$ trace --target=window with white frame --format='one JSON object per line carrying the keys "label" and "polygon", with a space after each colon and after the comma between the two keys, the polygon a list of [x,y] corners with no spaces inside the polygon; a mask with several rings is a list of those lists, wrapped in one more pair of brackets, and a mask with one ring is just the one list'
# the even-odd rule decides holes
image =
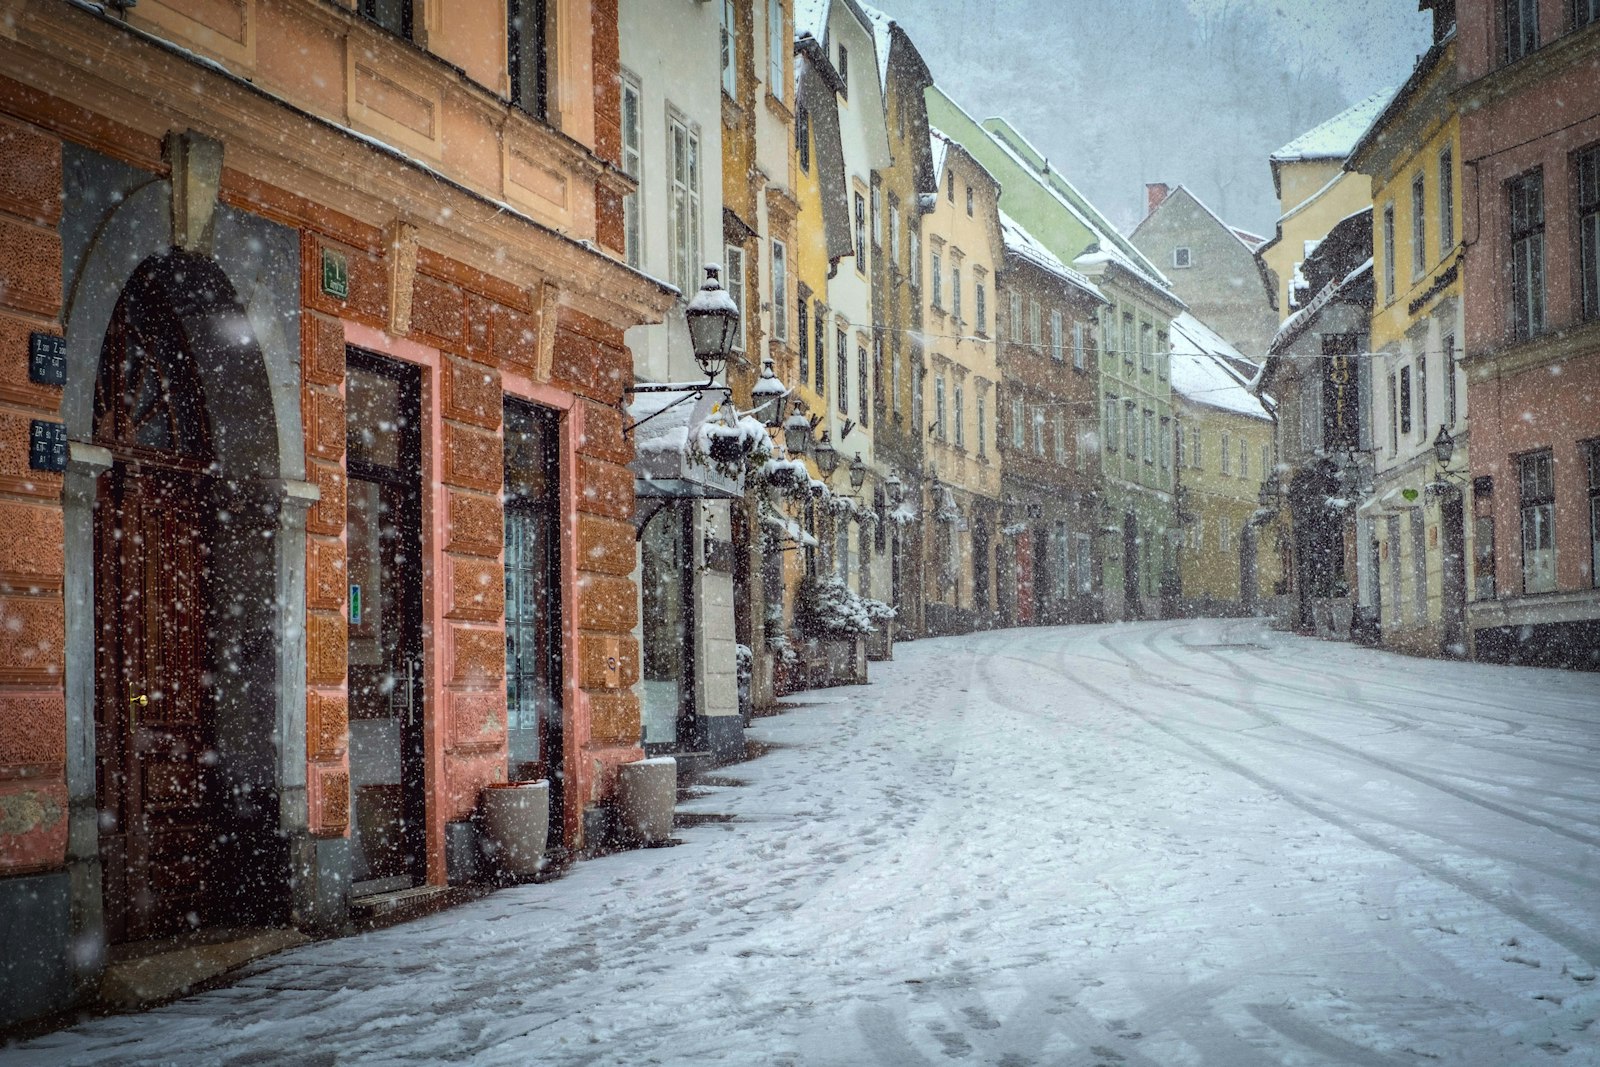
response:
{"label": "window with white frame", "polygon": [[1445,388],[1446,420],[1448,426],[1455,427],[1458,419],[1458,389],[1456,377],[1455,342],[1455,334],[1447,334],[1442,341],[1442,370]]}
{"label": "window with white frame", "polygon": [[1041,303],[1037,299],[1030,301],[1028,312],[1029,344],[1036,349],[1042,348],[1043,342],[1043,308]]}
{"label": "window with white frame", "polygon": [[1080,322],[1073,322],[1073,367],[1077,370],[1084,370],[1086,365],[1085,323]]}
{"label": "window with white frame", "polygon": [[1094,438],[1093,431],[1087,427],[1079,425],[1075,432],[1074,468],[1079,473],[1086,471],[1087,459],[1093,445]]}
{"label": "window with white frame", "polygon": [[1068,457],[1067,452],[1066,421],[1064,413],[1058,410],[1053,415],[1053,443],[1056,462],[1065,466]]}
{"label": "window with white frame", "polygon": [[955,444],[957,448],[965,448],[964,415],[964,390],[963,383],[958,380],[953,383],[953,416]]}
{"label": "window with white frame", "polygon": [[888,199],[890,266],[896,270],[900,269],[901,231],[900,213],[898,199],[891,193]]}
{"label": "window with white frame", "polygon": [[1160,432],[1158,444],[1159,466],[1164,472],[1170,469],[1171,461],[1170,435],[1172,423],[1169,417],[1163,416],[1160,420]]}
{"label": "window with white frame", "polygon": [[721,77],[722,92],[731,98],[737,99],[737,38],[735,0],[721,0],[721,8],[719,28]]}
{"label": "window with white frame", "polygon": [[975,281],[975,305],[974,309],[975,331],[978,335],[987,335],[987,303],[985,283],[980,276]]}
{"label": "window with white frame", "polygon": [[1022,339],[1023,305],[1023,298],[1019,289],[1012,288],[1010,295],[1010,322],[1009,326],[1010,338],[1012,342],[1020,343]]}
{"label": "window with white frame", "polygon": [[1554,495],[1554,468],[1553,453],[1548,449],[1519,457],[1519,468],[1521,497],[1520,502],[1523,563],[1523,591],[1530,594],[1548,592],[1555,590]]}
{"label": "window with white frame", "polygon": [[1155,413],[1149,409],[1144,409],[1142,413],[1142,425],[1143,459],[1145,464],[1153,465],[1155,461]]}
{"label": "window with white frame", "polygon": [[[638,183],[642,172],[641,136],[641,92],[637,82],[625,75],[621,81],[621,118],[622,170]],[[637,188],[623,197],[624,250],[626,263],[637,269],[642,262],[642,231],[640,195]]]}
{"label": "window with white frame", "polygon": [[874,184],[871,190],[871,224],[874,249],[882,249],[884,245],[884,217],[881,187]]}
{"label": "window with white frame", "polygon": [[1053,307],[1050,314],[1050,346],[1052,359],[1057,362],[1061,362],[1065,359],[1062,312],[1058,309]]}
{"label": "window with white frame", "polygon": [[784,242],[774,239],[771,243],[771,285],[772,329],[774,340],[785,344],[788,340],[787,262],[786,249]]}
{"label": "window with white frame", "polygon": [[987,430],[986,415],[986,396],[981,387],[975,399],[976,443],[977,454],[981,457],[986,455]]}
{"label": "window with white frame", "polygon": [[1412,265],[1413,279],[1420,278],[1426,269],[1426,217],[1425,184],[1424,176],[1420,172],[1414,176],[1411,189],[1412,231],[1411,235],[1412,249]]}
{"label": "window with white frame", "polygon": [[1176,461],[1179,470],[1186,465],[1186,449],[1184,428],[1180,422],[1174,426]]}
{"label": "window with white frame", "polygon": [[1046,416],[1043,407],[1034,408],[1032,424],[1033,428],[1032,438],[1033,450],[1035,454],[1041,457],[1045,455],[1045,436]]}
{"label": "window with white frame", "polygon": [[1242,438],[1239,443],[1239,465],[1238,476],[1242,479],[1247,479],[1249,476],[1249,465],[1248,442]]}
{"label": "window with white frame", "polygon": [[1014,395],[1011,402],[1011,443],[1015,449],[1020,450],[1025,447],[1025,407],[1023,398],[1019,395]]}
{"label": "window with white frame", "polygon": [[1141,370],[1145,373],[1150,373],[1153,369],[1153,326],[1147,322],[1142,322],[1139,328],[1140,360]]}
{"label": "window with white frame", "polygon": [[1438,242],[1439,246],[1438,254],[1442,260],[1455,245],[1454,202],[1453,147],[1448,145],[1440,153],[1438,164],[1439,226]]}
{"label": "window with white frame", "polygon": [[734,337],[734,350],[744,351],[746,323],[744,315],[745,299],[745,284],[744,251],[738,245],[725,245],[724,266],[724,286],[739,313],[739,318]]}
{"label": "window with white frame", "polygon": [[1191,435],[1191,441],[1192,469],[1203,470],[1203,442],[1204,438],[1203,431],[1197,427],[1193,431]]}
{"label": "window with white frame", "polygon": [[1190,247],[1179,246],[1174,249],[1173,262],[1173,266],[1180,269],[1189,268],[1192,264],[1192,256]]}
{"label": "window with white frame", "polygon": [[1220,473],[1224,475],[1231,475],[1232,471],[1231,448],[1231,434],[1224,430],[1221,435],[1220,464]]}
{"label": "window with white frame", "polygon": [[[1600,318],[1600,144],[1579,152],[1576,158],[1578,249],[1582,315],[1586,321]],[[1600,0],[1592,0],[1599,9]]]}
{"label": "window with white frame", "polygon": [[871,398],[870,393],[868,356],[865,347],[857,344],[857,397],[858,407],[857,418],[860,425],[864,428],[870,425]]}
{"label": "window with white frame", "polygon": [[782,0],[768,0],[767,6],[768,18],[768,92],[780,102],[786,99],[785,57],[790,49],[790,39],[784,31],[784,17]]}
{"label": "window with white frame", "polygon": [[930,252],[930,274],[932,281],[931,303],[933,308],[943,310],[943,291],[942,258],[941,254],[937,249]]}
{"label": "window with white frame", "polygon": [[924,416],[925,408],[924,393],[926,386],[926,370],[921,365],[922,354],[919,347],[913,347],[914,363],[912,373],[911,414],[913,432],[919,438],[923,436],[926,430]]}
{"label": "window with white frame", "polygon": [[849,374],[849,340],[847,330],[841,327],[836,332],[836,400],[838,412],[848,415],[849,411],[848,396]]}
{"label": "window with white frame", "polygon": [[669,118],[669,258],[672,274],[671,281],[682,293],[691,294],[699,289],[698,268],[701,261],[700,146],[698,131],[678,117]]}
{"label": "window with white frame", "polygon": [[935,436],[942,441],[947,438],[947,420],[945,379],[942,373],[935,377]]}
{"label": "window with white frame", "polygon": [[961,283],[961,273],[959,265],[952,264],[951,271],[951,289],[952,317],[958,323],[963,321],[961,305],[962,290]]}
{"label": "window with white frame", "polygon": [[1119,447],[1119,407],[1118,398],[1114,395],[1107,395],[1103,404],[1102,426],[1101,428],[1104,447],[1109,452],[1116,453]]}
{"label": "window with white frame", "polygon": [[1382,216],[1383,274],[1384,300],[1391,303],[1396,297],[1395,264],[1395,205],[1391,202],[1386,204]]}
{"label": "window with white frame", "polygon": [[1126,397],[1123,402],[1123,436],[1126,456],[1131,461],[1138,460],[1140,447],[1138,420],[1138,412],[1134,400]]}
{"label": "window with white frame", "polygon": [[866,201],[860,192],[854,192],[854,226],[856,270],[864,275],[868,269],[866,239],[867,230],[866,209]]}
{"label": "window with white frame", "polygon": [[1542,171],[1536,170],[1510,182],[1512,273],[1511,305],[1512,315],[1511,329],[1514,339],[1527,339],[1543,332],[1545,315],[1544,244],[1544,204]]}
{"label": "window with white frame", "polygon": [[1170,361],[1170,351],[1169,336],[1166,330],[1158,330],[1156,334],[1156,343],[1155,360],[1158,376],[1161,380],[1166,380],[1168,376],[1168,368]]}
{"label": "window with white frame", "polygon": [[908,259],[910,267],[910,284],[913,290],[920,290],[922,281],[922,268],[920,232],[914,225],[908,228]]}
{"label": "window with white frame", "polygon": [[1135,335],[1135,320],[1132,312],[1124,312],[1122,316],[1122,328],[1121,337],[1122,357],[1125,369],[1131,371],[1134,365],[1136,348]]}

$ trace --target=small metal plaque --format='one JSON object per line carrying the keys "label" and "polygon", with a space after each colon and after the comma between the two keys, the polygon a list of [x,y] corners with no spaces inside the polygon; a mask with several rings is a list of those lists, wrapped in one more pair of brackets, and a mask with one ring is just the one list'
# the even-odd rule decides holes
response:
{"label": "small metal plaque", "polygon": [[348,299],[349,290],[348,279],[348,264],[345,255],[339,251],[323,247],[321,251],[322,263],[322,291],[326,294],[342,300]]}
{"label": "small metal plaque", "polygon": [[362,586],[352,582],[349,586],[349,621],[352,626],[359,626],[362,622]]}
{"label": "small metal plaque", "polygon": [[53,386],[63,386],[66,379],[66,356],[65,339],[57,335],[39,332],[31,332],[29,344],[29,379],[31,383]]}
{"label": "small metal plaque", "polygon": [[68,454],[68,442],[64,423],[41,420],[31,420],[29,446],[29,467],[34,470],[58,472],[66,470]]}

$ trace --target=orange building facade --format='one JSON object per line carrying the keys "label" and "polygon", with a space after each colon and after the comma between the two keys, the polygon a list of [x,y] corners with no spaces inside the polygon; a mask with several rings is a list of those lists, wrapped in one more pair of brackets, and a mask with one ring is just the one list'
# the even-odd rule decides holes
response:
{"label": "orange building facade", "polygon": [[0,0],[0,581],[0,1024],[86,996],[115,946],[220,926],[340,927],[361,894],[444,886],[451,874],[445,842],[491,784],[540,776],[551,781],[553,847],[579,849],[594,834],[620,765],[640,757],[632,445],[623,437],[622,390],[633,378],[623,330],[662,317],[673,292],[621,263],[623,232],[615,0],[497,4],[436,0],[405,6],[249,0],[213,5],[152,0],[124,9]]}

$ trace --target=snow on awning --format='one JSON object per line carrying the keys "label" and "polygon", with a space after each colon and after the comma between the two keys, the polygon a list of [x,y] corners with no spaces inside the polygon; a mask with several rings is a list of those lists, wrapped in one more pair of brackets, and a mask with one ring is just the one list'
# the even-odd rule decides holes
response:
{"label": "snow on awning", "polygon": [[742,435],[733,406],[722,386],[705,387],[704,383],[649,385],[632,395],[625,412],[634,425],[635,460],[629,465],[636,477],[635,494],[641,497],[736,498],[742,495],[742,460],[719,463],[710,457],[711,438],[715,435]]}
{"label": "snow on awning", "polygon": [[780,515],[768,513],[762,516],[762,524],[778,532],[780,536],[803,546],[815,547],[818,543],[814,537],[801,528],[795,520]]}

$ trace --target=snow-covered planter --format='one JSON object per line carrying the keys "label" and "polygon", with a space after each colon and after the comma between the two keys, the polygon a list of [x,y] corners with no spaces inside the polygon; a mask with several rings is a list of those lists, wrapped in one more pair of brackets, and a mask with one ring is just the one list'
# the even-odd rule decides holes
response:
{"label": "snow-covered planter", "polygon": [[796,595],[795,625],[803,635],[825,640],[848,639],[867,636],[873,632],[873,620],[865,601],[835,577],[808,576],[802,580]]}
{"label": "snow-covered planter", "polygon": [[874,631],[867,639],[867,660],[879,661],[892,659],[895,621],[897,614],[897,609],[877,599],[866,598],[862,602],[874,624]]}

